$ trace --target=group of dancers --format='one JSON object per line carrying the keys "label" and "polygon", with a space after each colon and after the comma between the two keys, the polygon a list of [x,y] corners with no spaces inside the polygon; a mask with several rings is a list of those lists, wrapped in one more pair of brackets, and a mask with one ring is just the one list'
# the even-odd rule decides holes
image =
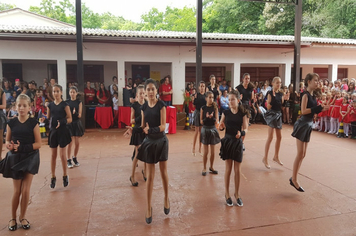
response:
{"label": "group of dancers", "polygon": [[[24,94],[20,94],[16,100],[16,108],[19,115],[8,122],[6,126],[6,147],[8,151],[5,158],[0,161],[0,172],[6,178],[12,178],[14,188],[11,211],[12,218],[9,222],[8,227],[9,231],[14,231],[18,229],[17,218],[17,210],[20,204],[20,210],[19,219],[21,227],[26,230],[30,229],[30,223],[26,218],[26,213],[30,195],[30,190],[33,176],[38,173],[40,162],[40,157],[39,150],[41,146],[41,138],[39,124],[38,120],[30,116],[31,104],[31,98]],[[70,160],[73,160],[75,166],[80,166],[77,158],[79,147],[79,138],[84,134],[84,130],[80,121],[82,110],[82,102],[77,98],[78,90],[75,86],[70,88],[70,100],[64,101],[62,97],[62,85],[54,84],[52,89],[54,101],[47,104],[47,116],[50,128],[48,142],[51,149],[52,156],[51,161],[51,179],[50,188],[55,188],[56,184],[56,163],[58,148],[63,170],[63,187],[69,186],[69,179],[67,169],[73,167]],[[71,159],[71,148],[74,141],[74,155]],[[68,151],[65,150],[68,145]]]}
{"label": "group of dancers", "polygon": [[[250,113],[247,107],[247,102],[253,95],[249,86],[250,80],[250,75],[245,73],[241,87],[231,91],[228,96],[229,102],[229,109],[222,112],[220,120],[217,106],[214,100],[214,86],[206,89],[204,81],[199,83],[199,91],[193,99],[196,109],[194,118],[196,127],[193,139],[193,156],[196,156],[195,149],[196,141],[199,136],[199,152],[203,157],[203,165],[202,176],[206,176],[208,172],[212,174],[219,174],[214,165],[215,144],[221,143],[219,155],[225,162],[225,199],[228,206],[234,205],[229,189],[231,172],[234,168],[235,191],[233,195],[237,206],[244,206],[239,191],[241,170],[244,148],[243,141],[248,131]],[[154,80],[148,79],[143,87],[137,90],[137,101],[132,106],[131,118],[134,125],[125,132],[125,136],[131,136],[130,144],[135,146],[135,154],[132,165],[132,172],[130,177],[131,185],[137,187],[138,183],[135,179],[135,172],[138,160],[145,162],[145,168],[142,173],[147,186],[147,198],[146,223],[150,224],[152,220],[152,207],[151,202],[154,174],[154,164],[159,163],[160,167],[164,192],[164,213],[169,215],[168,180],[167,170],[168,150],[168,140],[165,135],[164,130],[166,107],[157,97],[157,86]],[[298,181],[298,173],[306,153],[312,129],[314,115],[327,110],[331,107],[326,103],[318,104],[316,99],[317,95],[319,75],[315,73],[309,73],[305,79],[306,90],[301,96],[301,117],[294,125],[292,136],[296,138],[297,148],[297,154],[293,166],[293,173],[288,182],[299,192],[304,192]],[[279,158],[279,151],[281,140],[282,118],[282,105],[284,101],[284,92],[281,88],[281,78],[275,77],[272,82],[273,87],[267,96],[267,111],[264,117],[268,126],[268,136],[265,146],[265,154],[262,161],[266,168],[271,168],[268,162],[268,152],[275,131],[277,137],[275,154],[272,160],[280,165],[284,165]],[[221,131],[225,130],[225,135],[221,140],[217,129]],[[210,166],[207,170],[207,162],[210,151]],[[148,102],[143,99],[146,93]],[[203,144],[203,152],[200,151]]]}
{"label": "group of dancers", "polygon": [[[224,110],[219,121],[218,109],[214,100],[214,86],[206,89],[204,81],[199,83],[199,92],[194,99],[196,110],[195,118],[196,129],[193,139],[193,155],[195,155],[195,143],[199,135],[199,153],[203,144],[203,168],[201,174],[206,177],[208,170],[212,174],[219,174],[214,167],[215,145],[221,142],[219,155],[225,162],[225,199],[228,206],[234,205],[229,189],[231,172],[234,168],[235,191],[233,195],[237,206],[244,206],[239,191],[241,168],[244,150],[243,141],[248,131],[250,113],[244,104],[244,98],[250,99],[252,95],[249,90],[250,75],[246,74],[243,78],[243,83],[237,90],[233,90],[228,94],[229,110]],[[152,79],[148,79],[143,86],[139,86],[136,90],[136,101],[132,106],[131,118],[132,124],[124,134],[130,138],[130,145],[135,146],[132,170],[129,180],[133,186],[139,186],[134,176],[138,160],[144,162],[143,177],[146,182],[147,209],[145,215],[146,224],[151,224],[153,215],[152,202],[153,185],[155,174],[155,164],[159,163],[164,193],[163,204],[163,210],[166,215],[170,213],[167,166],[169,142],[165,134],[166,114],[166,106],[157,96],[157,83]],[[30,101],[29,97],[25,95],[20,95],[15,102],[19,115],[7,124],[6,146],[9,151],[6,156],[0,163],[0,172],[4,177],[13,179],[14,185],[14,192],[12,200],[12,217],[7,228],[12,231],[17,230],[17,209],[20,203],[21,208],[19,218],[23,229],[30,229],[30,223],[25,217],[28,203],[31,184],[34,175],[38,173],[39,165],[39,149],[41,145],[41,139],[37,120],[29,117]],[[79,139],[83,134],[80,121],[82,105],[76,97],[78,90],[74,87],[69,88],[71,99],[65,103],[62,98],[62,87],[56,84],[53,88],[54,101],[48,105],[48,116],[50,120],[50,127],[49,144],[52,152],[51,167],[52,176],[50,186],[55,189],[56,183],[55,171],[58,145],[63,171],[63,187],[68,186],[69,182],[67,170],[71,163],[66,159],[66,148],[73,140],[75,145],[73,161],[75,165],[79,166],[77,158],[79,143]],[[312,129],[314,115],[329,109],[329,105],[322,103],[318,105],[316,99],[316,93],[319,76],[314,73],[309,73],[305,79],[306,91],[302,94],[301,105],[301,118],[295,123],[292,135],[297,141],[297,153],[293,167],[293,175],[289,180],[291,185],[300,192],[304,192],[298,181],[298,173],[302,162],[305,156]],[[274,88],[268,93],[267,104],[268,110],[265,115],[265,119],[269,127],[263,160],[264,165],[269,168],[267,155],[274,131],[277,135],[276,150],[273,160],[278,164],[283,165],[278,156],[281,139],[282,118],[281,109],[283,102],[283,91],[281,91],[281,81],[280,77],[275,77],[272,83]],[[218,129],[225,132],[225,136],[220,140]],[[207,162],[210,150],[210,166],[207,170]],[[68,157],[70,154],[70,145],[68,151]]]}

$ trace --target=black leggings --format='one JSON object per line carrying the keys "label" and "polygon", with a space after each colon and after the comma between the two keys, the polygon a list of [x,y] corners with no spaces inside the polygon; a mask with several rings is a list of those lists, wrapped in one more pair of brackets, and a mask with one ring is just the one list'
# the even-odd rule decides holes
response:
{"label": "black leggings", "polygon": [[352,137],[356,137],[356,120],[355,122],[351,122]]}

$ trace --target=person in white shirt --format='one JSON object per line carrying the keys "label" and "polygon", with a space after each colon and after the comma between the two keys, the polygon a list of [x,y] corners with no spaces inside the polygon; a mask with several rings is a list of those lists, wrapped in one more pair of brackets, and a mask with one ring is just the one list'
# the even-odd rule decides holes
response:
{"label": "person in white shirt", "polygon": [[119,104],[118,93],[116,92],[114,92],[113,95],[112,101],[114,113],[114,127],[118,122],[119,106]]}
{"label": "person in white shirt", "polygon": [[115,92],[113,88],[113,85],[115,85],[116,85],[118,89],[118,78],[115,76],[113,76],[112,81],[113,79],[113,84],[110,85],[109,88],[111,94],[112,96]]}

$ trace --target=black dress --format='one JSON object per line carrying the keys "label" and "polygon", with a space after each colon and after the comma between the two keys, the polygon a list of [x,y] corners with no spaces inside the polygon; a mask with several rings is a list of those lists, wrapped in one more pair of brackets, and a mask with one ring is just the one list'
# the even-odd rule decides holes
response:
{"label": "black dress", "polygon": [[[215,120],[216,122],[215,114],[215,110],[214,106],[204,106],[201,108],[203,115],[203,129],[202,127],[201,132],[200,141],[205,145],[214,145],[218,143],[220,143],[220,139],[219,134],[215,126]],[[212,113],[214,115],[210,118],[207,118],[206,115],[207,113],[210,114]]]}
{"label": "black dress", "polygon": [[253,90],[254,89],[247,88],[246,90],[242,84],[241,84],[236,87],[236,88],[242,96],[241,103],[246,107],[244,108],[250,109],[249,106]]}
{"label": "black dress", "polygon": [[267,111],[264,115],[264,118],[268,126],[272,127],[270,128],[282,129],[282,108],[281,110],[282,104],[282,100],[283,94],[280,92],[275,93],[275,96],[273,96],[273,91],[268,91],[267,96],[270,95],[271,97],[271,109]]}
{"label": "black dress", "polygon": [[[6,116],[2,108],[0,111],[0,130],[4,130],[6,126]],[[3,89],[2,91],[1,89],[0,101],[0,105],[4,105],[2,103],[2,97],[4,93]]]}
{"label": "black dress", "polygon": [[[34,175],[38,173],[40,161],[39,154],[39,150],[35,150],[30,152],[19,152],[9,151],[4,159],[0,161],[0,173],[2,173],[4,178],[23,179],[25,174],[29,173]],[[11,140],[15,143],[20,142],[20,146],[22,145],[31,144],[35,143],[35,139],[33,130],[38,123],[34,118],[29,118],[23,123],[20,122],[16,116],[15,118],[11,119],[8,124],[11,130]]]}
{"label": "black dress", "polygon": [[[70,109],[72,116],[72,122],[69,124],[67,124],[68,130],[69,128],[70,134],[71,136],[80,137],[81,137],[84,135],[84,131],[82,123],[78,116],[79,114],[79,106],[82,102],[78,99],[74,100],[68,100],[66,101],[70,108]],[[75,108],[75,113],[73,113],[73,111]]]}
{"label": "black dress", "polygon": [[[71,137],[70,132],[66,124],[64,123],[63,122],[65,118],[66,120],[66,114],[65,109],[68,105],[65,101],[61,101],[57,106],[54,102],[51,102],[48,106],[48,107],[50,111],[50,121],[49,126],[50,130],[48,142],[49,142],[50,148],[55,148],[59,146],[62,148],[66,147],[71,141]],[[58,120],[64,124],[56,128],[58,124]]]}
{"label": "black dress", "polygon": [[243,117],[248,114],[243,113],[239,110],[236,114],[233,114],[230,109],[223,112],[224,116],[225,114],[225,125],[226,129],[225,136],[221,141],[221,146],[219,156],[220,154],[221,159],[225,160],[230,159],[236,161],[240,163],[242,162],[243,152],[243,146],[242,139],[241,137],[237,139],[236,136],[239,130],[241,132],[242,127],[243,123]]}
{"label": "black dress", "polygon": [[[164,132],[159,132],[157,133],[150,133],[146,136],[138,150],[137,159],[150,164],[155,164],[161,161],[168,161],[168,140]],[[165,103],[159,99],[156,104],[152,108],[148,106],[148,103],[143,104],[141,108],[144,114],[145,122],[149,124],[150,129],[153,128],[159,127],[161,119],[160,112],[163,107],[165,107]]]}
{"label": "black dress", "polygon": [[218,95],[219,97],[219,92],[217,88],[217,86],[215,86],[212,90],[211,85],[210,85],[207,87],[209,91],[213,92],[214,98],[215,103],[217,100]]}
{"label": "black dress", "polygon": [[202,126],[202,124],[200,122],[200,111],[201,107],[202,107],[206,104],[205,95],[200,93],[197,93],[197,97],[194,100],[193,105],[194,103],[196,110],[195,108],[194,117],[194,125],[197,126]]}
{"label": "black dress", "polygon": [[[310,141],[310,137],[312,130],[313,118],[313,114],[311,113],[306,115],[302,115],[301,118],[296,121],[294,125],[293,131],[291,135],[296,138],[303,142],[308,142]],[[305,93],[308,97],[307,108],[317,107],[317,102],[315,97],[311,95],[308,91],[305,91],[301,97],[303,97]]]}
{"label": "black dress", "polygon": [[142,131],[141,124],[142,117],[141,116],[141,109],[142,105],[140,103],[136,102],[134,102],[131,106],[133,110],[134,108],[135,120],[135,124],[132,131],[132,137],[131,135],[130,145],[138,146],[141,145],[145,137],[145,133]]}

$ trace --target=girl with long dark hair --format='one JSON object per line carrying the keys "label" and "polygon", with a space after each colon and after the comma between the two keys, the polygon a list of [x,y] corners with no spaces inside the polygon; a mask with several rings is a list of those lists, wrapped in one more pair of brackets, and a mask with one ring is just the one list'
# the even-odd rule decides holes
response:
{"label": "girl with long dark hair", "polygon": [[99,104],[105,105],[109,105],[110,98],[110,94],[108,90],[106,90],[105,85],[102,83],[100,83],[100,87],[96,94]]}
{"label": "girl with long dark hair", "polygon": [[200,121],[200,111],[202,107],[206,104],[205,97],[205,83],[206,82],[202,81],[199,83],[199,87],[198,91],[195,96],[192,97],[194,106],[195,106],[194,119],[195,131],[193,139],[193,143],[192,154],[194,156],[196,155],[195,150],[196,142],[198,138],[199,146],[199,152],[202,156],[203,155],[201,151],[201,145],[200,138],[202,125]]}

